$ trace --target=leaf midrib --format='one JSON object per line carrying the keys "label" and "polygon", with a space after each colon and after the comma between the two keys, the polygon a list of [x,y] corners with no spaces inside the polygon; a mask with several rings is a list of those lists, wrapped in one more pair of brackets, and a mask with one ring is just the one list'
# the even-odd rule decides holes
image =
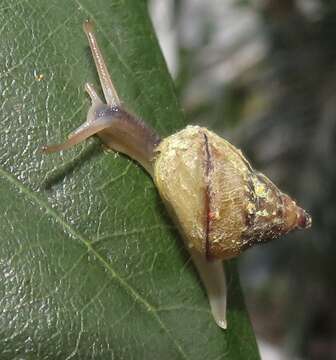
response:
{"label": "leaf midrib", "polygon": [[3,167],[0,167],[0,175],[6,180],[13,185],[34,202],[41,206],[39,209],[40,211],[42,206],[46,211],[46,213],[53,217],[56,221],[59,224],[71,234],[75,238],[87,247],[88,251],[91,251],[94,256],[98,259],[104,268],[107,269],[111,276],[118,281],[120,286],[124,288],[129,295],[146,309],[148,313],[152,314],[153,318],[157,321],[159,325],[173,343],[176,348],[182,357],[187,360],[189,359],[182,347],[171,334],[159,315],[157,309],[152,305],[142,296],[123,278],[114,269],[104,258],[103,256],[92,247],[92,242],[89,241],[81,234],[69,224],[45,201],[36,195],[31,189],[21,182]]}

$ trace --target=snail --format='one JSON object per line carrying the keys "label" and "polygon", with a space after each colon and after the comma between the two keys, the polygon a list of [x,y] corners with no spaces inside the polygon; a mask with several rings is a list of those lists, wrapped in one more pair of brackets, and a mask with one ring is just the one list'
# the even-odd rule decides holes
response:
{"label": "snail", "polygon": [[217,324],[223,329],[227,328],[226,315],[226,288],[224,268],[221,262],[235,257],[251,246],[271,240],[298,228],[310,228],[312,218],[287,195],[283,193],[264,175],[254,170],[241,152],[234,146],[208,129],[197,126],[188,126],[184,129],[163,139],[143,121],[125,110],[113,85],[93,30],[93,24],[89,21],[85,21],[83,27],[91,49],[106,102],[102,101],[91,84],[85,83],[85,89],[91,99],[92,104],[89,109],[86,122],[69,135],[68,140],[62,144],[43,147],[44,152],[48,153],[65,150],[96,134],[107,146],[115,151],[123,153],[140,163],[151,176],[166,207],[179,230],[207,291],[212,313]]}

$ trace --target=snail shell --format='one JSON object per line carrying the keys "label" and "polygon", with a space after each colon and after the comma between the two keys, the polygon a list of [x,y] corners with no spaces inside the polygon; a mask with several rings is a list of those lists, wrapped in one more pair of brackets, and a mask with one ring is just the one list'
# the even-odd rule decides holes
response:
{"label": "snail shell", "polygon": [[154,163],[154,179],[161,196],[184,236],[188,246],[204,254],[208,258],[229,259],[237,256],[244,250],[257,243],[261,243],[275,238],[297,228],[305,228],[310,226],[311,222],[310,216],[286,195],[281,192],[266,176],[254,170],[239,150],[222,138],[205,128],[194,126],[189,126],[183,130],[162,140],[156,150],[156,155]]}

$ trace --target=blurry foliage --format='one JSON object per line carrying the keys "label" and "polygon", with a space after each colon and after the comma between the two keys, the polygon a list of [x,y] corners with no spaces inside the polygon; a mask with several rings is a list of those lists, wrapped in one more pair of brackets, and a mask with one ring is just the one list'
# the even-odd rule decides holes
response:
{"label": "blurry foliage", "polygon": [[[257,168],[265,172],[282,188],[294,196],[313,216],[313,228],[309,231],[290,235],[277,242],[246,252],[241,261],[242,277],[246,285],[247,299],[258,334],[279,345],[285,345],[291,355],[298,355],[308,359],[336,359],[336,275],[335,271],[336,237],[336,168],[334,164],[336,153],[336,4],[335,0],[307,1],[281,0],[249,1],[230,1],[231,5],[213,1],[219,13],[221,7],[230,6],[256,17],[259,25],[254,27],[255,31],[238,36],[225,52],[222,47],[217,47],[217,57],[205,49],[211,49],[211,16],[201,19],[202,33],[197,28],[199,19],[195,18],[195,28],[201,35],[193,46],[183,43],[185,14],[181,11],[183,4],[191,1],[176,1],[176,24],[179,49],[180,69],[176,79],[176,84],[190,122],[207,126],[228,138],[241,147]],[[229,59],[231,55],[255,40],[261,56],[250,62],[227,81],[213,81],[223,75],[223,69],[235,69],[236,62]],[[216,61],[208,61],[212,56]],[[241,21],[238,14],[236,20]]]}

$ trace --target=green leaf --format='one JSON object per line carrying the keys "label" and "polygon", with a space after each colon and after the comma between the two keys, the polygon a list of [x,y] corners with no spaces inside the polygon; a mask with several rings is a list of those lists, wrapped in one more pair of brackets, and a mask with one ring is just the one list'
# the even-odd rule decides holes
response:
{"label": "green leaf", "polygon": [[1,273],[0,294],[0,359],[249,359],[258,359],[258,353],[254,337],[243,302],[235,265],[229,263],[229,329],[224,331],[217,327],[212,318],[206,296],[180,239],[168,217],[150,178],[140,166],[124,156],[105,152],[96,138],[61,154],[41,155],[40,145],[64,140],[67,134],[85,120],[90,101],[82,89],[86,81],[94,82],[99,89],[98,79],[82,28],[83,19],[90,18],[95,22],[97,34],[117,89],[127,108],[146,119],[163,135],[183,127],[183,117],[143,1],[133,0],[56,0],[2,0],[0,7],[1,36],[0,41],[1,56],[0,91],[1,95],[0,206],[0,269]]}

